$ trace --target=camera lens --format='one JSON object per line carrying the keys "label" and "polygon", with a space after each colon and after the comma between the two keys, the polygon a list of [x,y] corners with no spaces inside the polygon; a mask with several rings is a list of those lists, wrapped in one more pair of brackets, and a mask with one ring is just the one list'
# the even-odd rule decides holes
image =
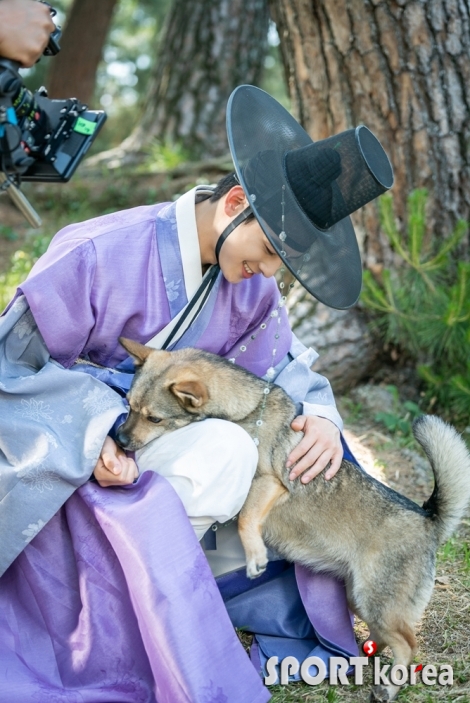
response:
{"label": "camera lens", "polygon": [[36,111],[36,103],[33,94],[23,86],[21,86],[17,94],[12,101],[18,120],[20,120],[24,117],[34,118],[34,114]]}
{"label": "camera lens", "polygon": [[49,130],[49,122],[44,111],[40,109],[32,92],[25,87],[21,86],[12,101],[13,106],[19,123],[23,125],[25,120],[29,121],[28,127],[30,134],[27,139],[27,146],[32,151],[40,151],[40,146],[36,146],[36,144],[42,145],[46,134]]}

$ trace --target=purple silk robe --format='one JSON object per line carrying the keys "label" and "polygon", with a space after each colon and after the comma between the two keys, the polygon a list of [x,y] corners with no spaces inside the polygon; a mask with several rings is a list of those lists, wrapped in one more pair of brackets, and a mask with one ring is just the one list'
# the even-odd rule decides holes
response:
{"label": "purple silk robe", "polygon": [[[89,483],[81,487],[24,550],[0,580],[0,703],[58,702],[85,703],[131,703],[261,703],[270,697],[237,639],[207,563],[178,497],[163,477],[147,472],[132,487],[105,489]],[[174,233],[174,218],[171,204],[137,208],[69,226],[60,232],[21,287],[52,357],[69,368],[79,356],[113,368],[127,356],[116,340],[121,335],[146,343],[187,303]],[[189,344],[231,358],[277,306],[279,295],[274,280],[258,276],[234,286],[221,278],[194,331],[189,330]],[[236,361],[260,376],[272,365],[273,331],[268,326]],[[275,364],[286,356],[292,341],[285,310],[281,309],[280,339],[276,342]],[[338,636],[339,648],[354,651],[349,634]]]}

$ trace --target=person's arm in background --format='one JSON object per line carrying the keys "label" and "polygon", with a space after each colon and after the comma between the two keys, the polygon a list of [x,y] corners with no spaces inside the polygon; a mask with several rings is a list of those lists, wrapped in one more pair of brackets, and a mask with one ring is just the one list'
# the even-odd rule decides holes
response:
{"label": "person's arm in background", "polygon": [[48,6],[33,0],[0,0],[0,57],[9,59],[19,62],[22,67],[31,67],[41,55],[49,40],[50,34],[56,29]]}

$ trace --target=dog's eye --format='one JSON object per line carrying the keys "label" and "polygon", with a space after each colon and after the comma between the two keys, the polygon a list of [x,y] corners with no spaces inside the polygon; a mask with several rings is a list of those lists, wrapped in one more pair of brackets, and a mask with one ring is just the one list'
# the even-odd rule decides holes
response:
{"label": "dog's eye", "polygon": [[156,424],[161,422],[161,418],[154,417],[150,416],[148,416],[147,419],[149,421]]}

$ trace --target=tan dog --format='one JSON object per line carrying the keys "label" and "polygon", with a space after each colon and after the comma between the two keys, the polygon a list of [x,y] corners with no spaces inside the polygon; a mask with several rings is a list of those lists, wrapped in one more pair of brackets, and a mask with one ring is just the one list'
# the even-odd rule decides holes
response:
{"label": "tan dog", "polygon": [[[454,531],[470,499],[470,456],[463,441],[453,428],[434,416],[424,416],[415,423],[414,434],[429,458],[436,480],[434,491],[422,508],[379,482],[352,463],[344,460],[337,475],[328,482],[320,475],[308,484],[289,480],[286,458],[303,436],[289,427],[296,414],[295,405],[280,387],[271,384],[269,394],[265,395],[266,383],[247,371],[215,355],[191,348],[172,352],[158,351],[128,340],[119,340],[136,362],[136,375],[129,394],[130,415],[118,432],[118,442],[127,449],[136,450],[165,433],[194,422],[215,417],[235,422],[259,440],[259,461],[252,487],[239,517],[239,532],[247,556],[247,575],[253,578],[265,571],[267,560],[266,544],[291,561],[334,574],[345,581],[349,607],[369,625],[371,637],[381,649],[388,644],[392,649],[395,663],[409,666],[416,652],[414,626],[421,617],[430,598],[434,582],[436,550]],[[399,686],[374,686],[371,696],[372,701],[390,701],[398,694]],[[263,425],[256,426],[264,402]]]}

